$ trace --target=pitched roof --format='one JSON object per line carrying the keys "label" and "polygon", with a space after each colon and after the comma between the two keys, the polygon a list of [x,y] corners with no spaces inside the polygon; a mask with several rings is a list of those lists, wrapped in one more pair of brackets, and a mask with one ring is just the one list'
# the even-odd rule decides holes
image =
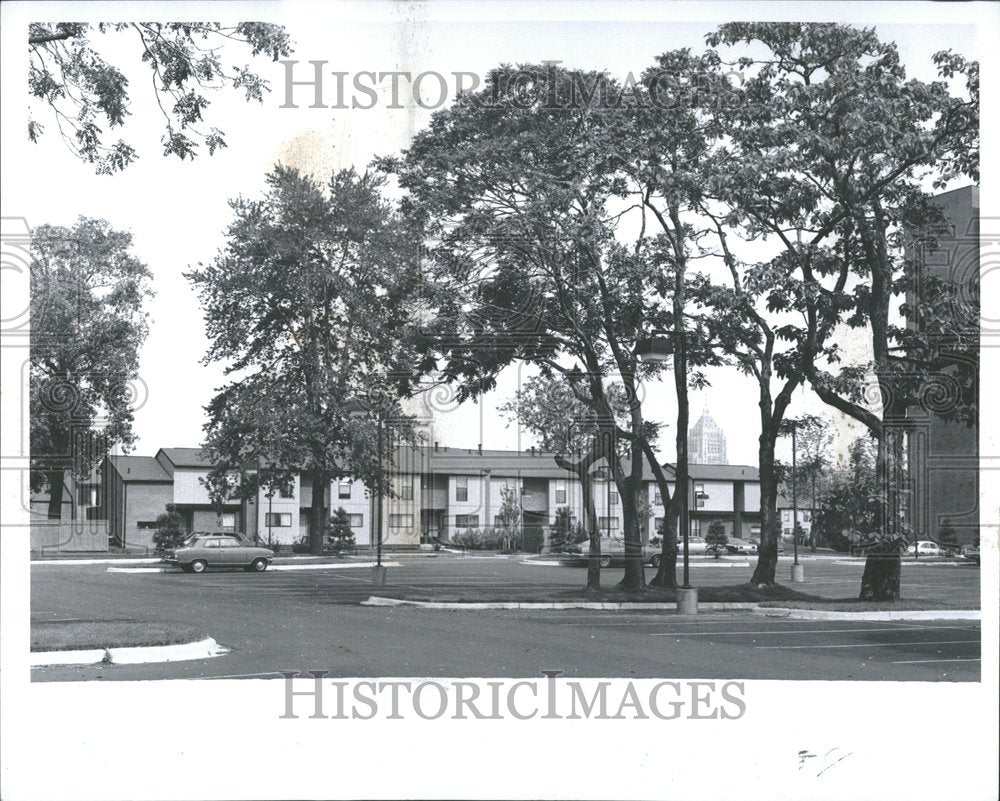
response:
{"label": "pitched roof", "polygon": [[140,482],[163,482],[168,483],[172,481],[171,477],[154,457],[138,456],[108,455],[108,460],[113,469],[120,475],[123,481]]}
{"label": "pitched roof", "polygon": [[204,453],[201,448],[180,447],[182,448],[162,448],[157,452],[162,454],[176,467],[189,467],[210,468],[212,463],[204,458]]}
{"label": "pitched roof", "polygon": [[759,481],[759,471],[757,467],[745,465],[689,464],[689,475],[696,480],[736,480]]}

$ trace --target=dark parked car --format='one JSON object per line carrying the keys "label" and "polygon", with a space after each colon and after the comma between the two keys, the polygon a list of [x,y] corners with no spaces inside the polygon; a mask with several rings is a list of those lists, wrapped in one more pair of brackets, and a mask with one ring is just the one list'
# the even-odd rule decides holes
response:
{"label": "dark parked car", "polygon": [[214,568],[242,567],[246,571],[264,572],[274,557],[274,552],[269,549],[252,545],[236,535],[212,533],[192,534],[179,548],[166,551],[162,561],[179,566],[186,572],[202,573],[210,566]]}

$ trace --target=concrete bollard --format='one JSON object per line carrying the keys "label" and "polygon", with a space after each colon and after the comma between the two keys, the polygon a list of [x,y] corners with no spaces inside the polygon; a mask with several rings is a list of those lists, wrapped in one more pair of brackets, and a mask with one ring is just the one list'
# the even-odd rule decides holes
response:
{"label": "concrete bollard", "polygon": [[372,569],[372,582],[374,586],[379,587],[385,586],[386,580],[386,566],[374,566]]}
{"label": "concrete bollard", "polygon": [[791,567],[791,579],[793,583],[800,583],[804,582],[804,565],[800,564],[793,564]]}
{"label": "concrete bollard", "polygon": [[679,614],[688,615],[692,615],[697,614],[698,609],[697,588],[678,588],[677,593],[677,610]]}

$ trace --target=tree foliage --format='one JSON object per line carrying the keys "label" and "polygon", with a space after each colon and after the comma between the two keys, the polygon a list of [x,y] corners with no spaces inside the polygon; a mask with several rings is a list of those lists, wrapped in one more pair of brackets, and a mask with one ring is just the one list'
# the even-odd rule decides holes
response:
{"label": "tree foliage", "polygon": [[385,472],[378,474],[377,429],[380,420],[390,420],[396,436],[409,436],[410,418],[397,407],[398,384],[411,358],[409,335],[419,297],[419,252],[404,220],[381,198],[381,179],[347,170],[336,173],[325,188],[294,170],[278,166],[267,178],[268,191],[262,200],[233,200],[234,220],[227,232],[227,244],[214,261],[188,273],[200,297],[211,344],[203,361],[222,363],[231,379],[208,405],[204,445],[214,466],[207,479],[213,498],[251,497],[265,481],[270,489],[288,481],[295,471],[302,471],[312,479],[311,546],[317,553],[324,543],[326,496],[330,480],[350,475],[391,494]]}
{"label": "tree foliage", "polygon": [[328,544],[335,552],[353,548],[355,543],[354,533],[352,529],[350,516],[343,507],[338,507],[331,516],[328,537]]}
{"label": "tree foliage", "polygon": [[65,473],[81,480],[116,444],[127,452],[134,441],[132,427],[135,401],[139,394],[139,352],[148,330],[144,302],[151,297],[149,269],[132,254],[132,234],[114,229],[104,220],[81,217],[70,227],[43,225],[33,230],[30,270],[30,304],[32,331],[30,346],[30,411],[31,487],[37,492],[47,481],[50,491],[50,517],[59,517]]}
{"label": "tree foliage", "polygon": [[181,545],[187,535],[182,516],[178,511],[175,504],[170,503],[166,505],[166,511],[156,518],[156,529],[153,538],[158,553]]}
{"label": "tree foliage", "polygon": [[[266,56],[275,61],[291,52],[290,38],[281,26],[258,22],[243,22],[230,26],[214,23],[135,22],[131,23],[32,23],[29,27],[29,93],[36,105],[44,106],[70,151],[80,159],[94,165],[97,174],[110,174],[124,169],[137,158],[137,150],[123,139],[111,143],[105,131],[123,127],[130,112],[129,82],[122,70],[103,56],[104,43],[137,48],[141,63],[149,69],[153,94],[164,120],[165,131],[161,140],[163,154],[193,159],[203,144],[210,154],[226,146],[224,130],[206,124],[204,117],[212,93],[227,89],[242,92],[248,101],[262,102],[264,92],[269,91],[268,82],[249,66],[226,65],[234,45],[246,48],[251,57]],[[44,132],[44,125],[29,117],[28,136],[34,143]]]}

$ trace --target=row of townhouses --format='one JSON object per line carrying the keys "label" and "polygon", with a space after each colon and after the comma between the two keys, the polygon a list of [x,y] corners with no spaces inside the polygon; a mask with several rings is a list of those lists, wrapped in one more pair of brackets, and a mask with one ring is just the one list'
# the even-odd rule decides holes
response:
{"label": "row of townhouses", "polygon": [[[578,521],[583,519],[582,485],[556,464],[552,453],[454,448],[435,446],[397,448],[389,470],[392,494],[383,499],[383,544],[389,548],[414,547],[437,540],[446,541],[462,530],[496,526],[507,486],[519,503],[522,525],[546,529],[553,524],[558,508],[567,507]],[[108,456],[87,481],[66,494],[64,518],[88,522],[92,529],[104,528],[111,545],[139,550],[152,548],[157,516],[174,503],[189,531],[239,531],[252,538],[290,543],[308,535],[312,488],[308,475],[298,473],[289,487],[242,501],[234,499],[219,509],[212,504],[202,480],[210,468],[199,448],[163,448],[153,456]],[[691,464],[691,534],[703,536],[712,520],[722,520],[730,537],[756,538],[760,531],[758,470],[752,466]],[[330,483],[327,504],[332,511],[341,507],[348,513],[358,546],[374,544],[377,501],[362,482],[346,479]],[[604,535],[621,537],[623,522],[621,498],[600,462],[593,469],[596,513]],[[643,486],[651,513],[642,530],[646,542],[663,520],[664,506],[650,467],[644,465]],[[69,532],[59,543],[32,543],[35,548],[73,549]],[[37,495],[32,508],[44,515],[47,499]],[[673,474],[672,465],[663,465],[669,479]]]}

